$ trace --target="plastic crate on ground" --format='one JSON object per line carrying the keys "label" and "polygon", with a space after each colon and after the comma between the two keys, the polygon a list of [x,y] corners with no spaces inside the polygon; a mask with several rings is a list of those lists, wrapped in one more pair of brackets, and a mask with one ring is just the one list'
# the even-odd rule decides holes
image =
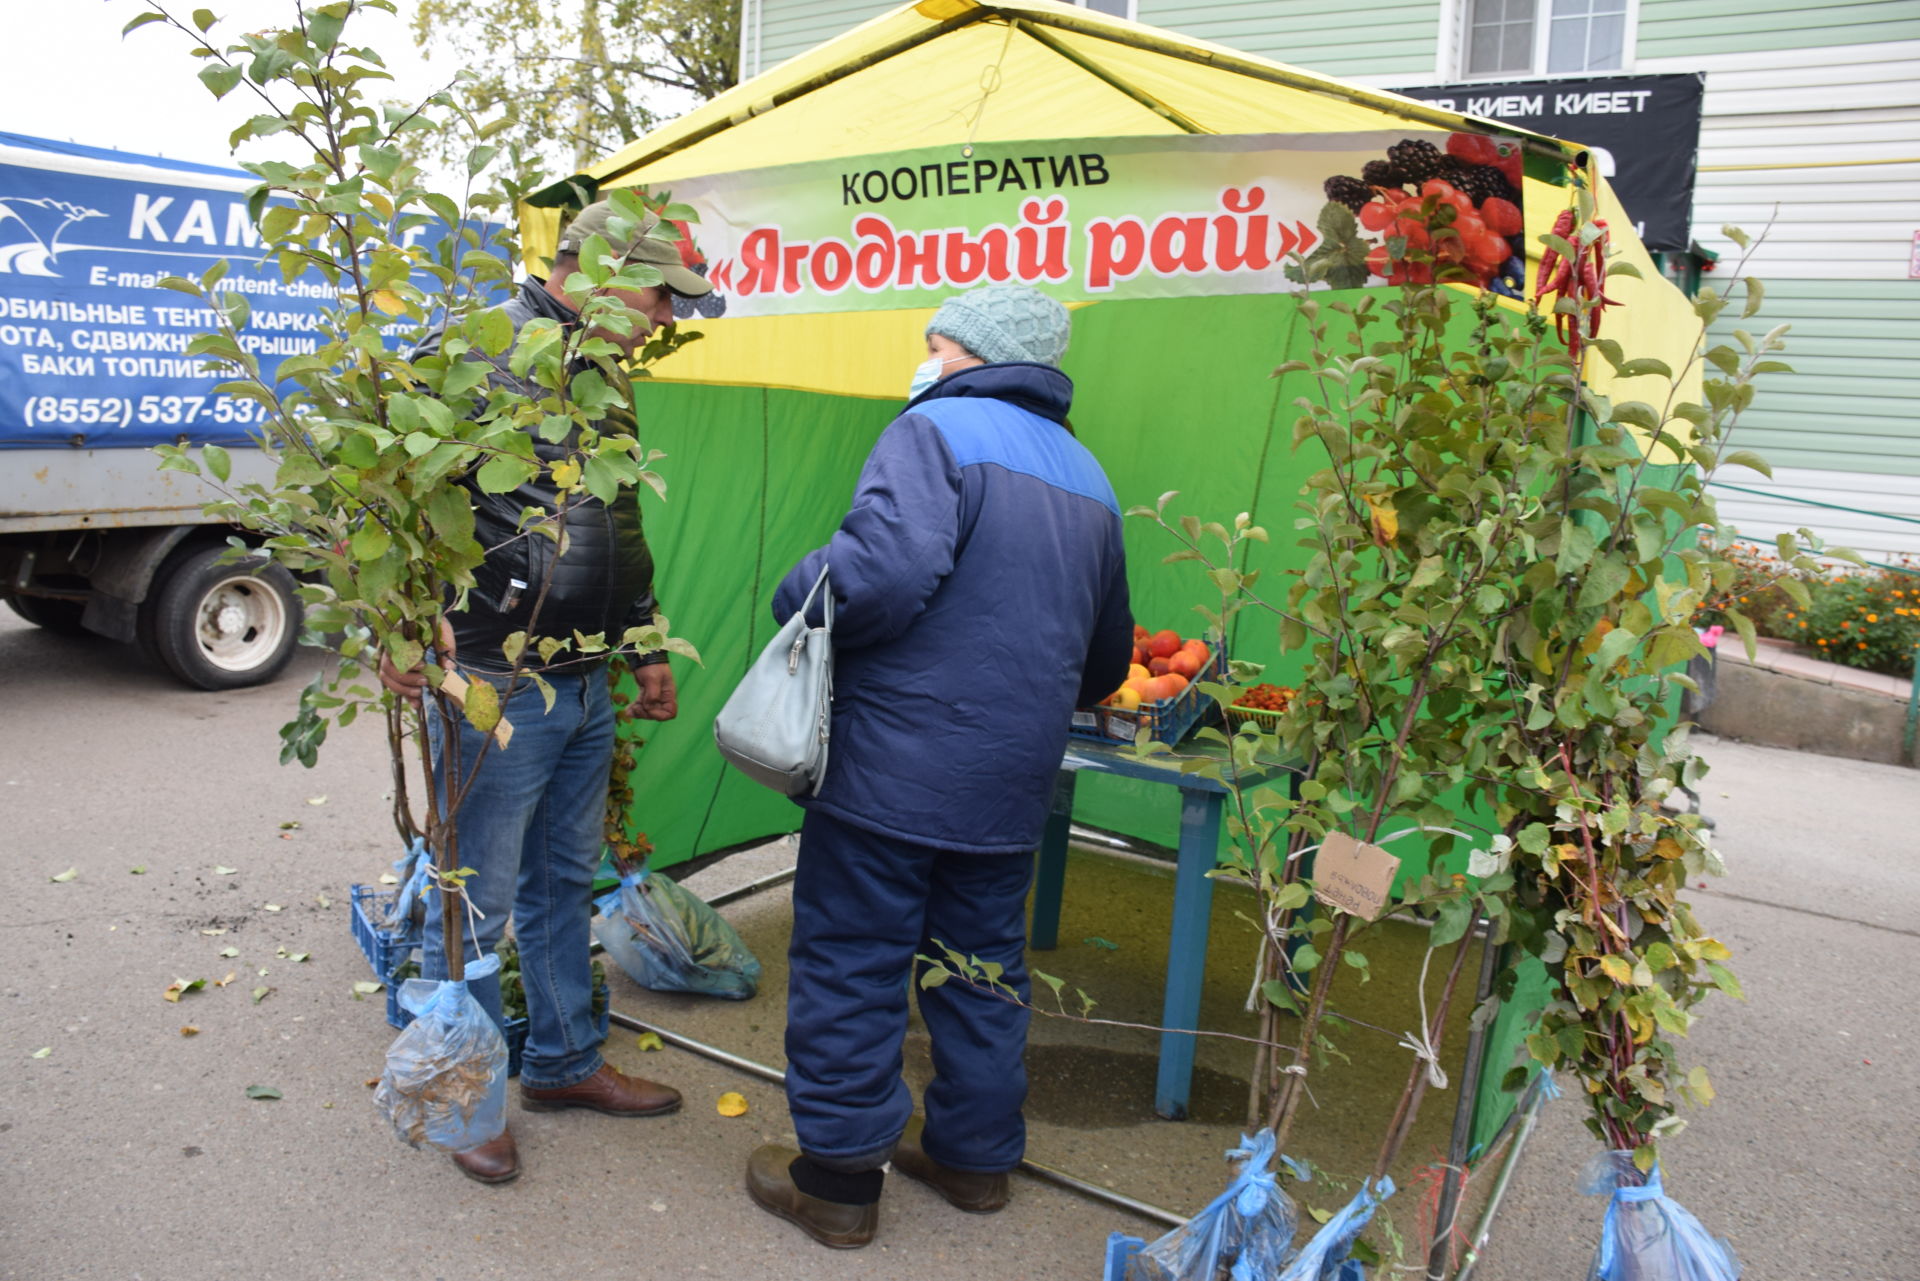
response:
{"label": "plastic crate on ground", "polygon": [[1145,1242],[1140,1238],[1115,1231],[1109,1237],[1102,1281],[1125,1281],[1129,1261],[1144,1248]]}

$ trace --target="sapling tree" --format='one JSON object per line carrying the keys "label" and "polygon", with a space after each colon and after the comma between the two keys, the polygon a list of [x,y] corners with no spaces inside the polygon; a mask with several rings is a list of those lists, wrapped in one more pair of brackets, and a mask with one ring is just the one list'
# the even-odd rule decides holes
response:
{"label": "sapling tree", "polygon": [[[391,0],[291,4],[288,26],[220,38],[214,14],[150,4],[126,29],[161,23],[191,37],[202,81],[217,98],[244,98],[255,113],[233,131],[232,145],[286,135],[303,158],[245,162],[259,182],[247,198],[263,251],[259,266],[284,282],[319,282],[328,292],[312,351],[266,367],[248,343],[249,305],[221,262],[198,278],[163,282],[205,303],[208,328],[188,349],[226,377],[218,393],[257,402],[262,414],[259,446],[276,467],[269,484],[230,484],[231,460],[219,447],[163,449],[163,466],[206,476],[226,493],[209,511],[254,533],[260,548],[303,578],[310,642],[330,643],[339,656],[301,694],[299,714],[283,731],[283,760],[312,765],[329,729],[373,708],[384,716],[393,760],[396,823],[404,837],[426,836],[441,890],[450,978],[462,978],[461,864],[454,820],[480,762],[459,758],[458,719],[489,736],[480,752],[512,750],[504,702],[529,683],[553,704],[544,669],[569,659],[664,649],[698,657],[661,619],[616,635],[543,635],[539,619],[555,567],[569,552],[568,515],[584,501],[636,502],[635,485],[665,491],[631,413],[632,379],[695,335],[662,329],[628,363],[614,340],[650,323],[615,294],[663,283],[654,267],[617,261],[603,237],[589,238],[567,286],[579,323],[532,320],[517,332],[494,304],[511,281],[514,239],[502,223],[518,191],[510,179],[483,186],[506,116],[482,121],[467,107],[461,80],[417,105],[381,104],[371,92],[389,78],[376,52],[350,43],[352,18],[369,8],[393,12]],[[509,673],[491,680],[464,675],[444,618],[464,606],[479,566],[524,540],[540,547],[530,623],[484,665]],[[561,499],[553,508],[526,507],[507,545],[483,546],[475,536],[474,494],[502,494],[542,475]],[[455,197],[430,189],[413,159],[430,139],[464,135],[466,188]],[[441,786],[424,788],[424,822],[415,819],[408,788],[410,754],[431,777],[423,718],[438,717],[447,751]],[[383,655],[400,671],[422,669],[429,689],[420,712],[386,694],[369,678]],[[616,193],[616,235],[640,223],[641,193]],[[664,220],[649,235],[678,236]]]}
{"label": "sapling tree", "polygon": [[[1131,514],[1160,524],[1183,545],[1167,559],[1198,562],[1221,599],[1210,620],[1219,634],[1246,609],[1273,616],[1281,650],[1303,664],[1297,695],[1276,726],[1201,731],[1225,749],[1209,764],[1231,790],[1233,863],[1262,893],[1264,1042],[1292,1027],[1291,1050],[1260,1060],[1255,1088],[1283,1145],[1300,1107],[1340,967],[1365,969],[1354,949],[1368,922],[1336,910],[1297,919],[1315,890],[1307,856],[1333,830],[1367,841],[1426,831],[1438,860],[1481,815],[1467,875],[1410,877],[1392,910],[1433,920],[1430,948],[1454,947],[1435,1020],[1408,1041],[1418,1056],[1432,1052],[1479,920],[1499,958],[1494,1000],[1511,991],[1523,958],[1539,957],[1552,977],[1552,995],[1508,1088],[1542,1067],[1572,1074],[1584,1091],[1595,1135],[1649,1170],[1660,1138],[1680,1128],[1679,1103],[1713,1097],[1705,1068],[1683,1064],[1678,1044],[1708,991],[1742,995],[1727,954],[1681,898],[1687,877],[1721,869],[1700,819],[1667,803],[1702,771],[1674,714],[1686,660],[1703,652],[1690,622],[1703,600],[1723,601],[1735,574],[1708,485],[1722,466],[1767,467],[1730,440],[1761,376],[1783,370],[1784,326],[1718,343],[1707,330],[1737,306],[1743,320],[1759,312],[1764,292],[1755,279],[1697,299],[1698,341],[1678,368],[1597,335],[1607,277],[1638,274],[1612,248],[1588,186],[1576,175],[1566,213],[1543,242],[1546,261],[1530,308],[1451,282],[1444,261],[1445,211],[1426,201],[1433,253],[1395,242],[1391,253],[1431,264],[1436,281],[1334,299],[1299,297],[1314,353],[1277,372],[1309,378],[1293,442],[1325,459],[1303,487],[1294,524],[1304,559],[1279,588],[1262,584],[1243,553],[1269,536],[1245,514],[1228,525],[1166,514],[1174,494]],[[1390,1123],[1376,1172],[1386,1172],[1429,1077],[1418,1061]],[[1301,762],[1299,800],[1239,780],[1274,758]],[[1779,540],[1782,563],[1804,573],[1835,552],[1803,533]],[[1663,389],[1648,399],[1609,399],[1589,384],[1601,361],[1622,379]],[[1230,704],[1250,672],[1236,663],[1236,677],[1208,690]],[[1752,623],[1730,606],[1725,618],[1751,646]]]}

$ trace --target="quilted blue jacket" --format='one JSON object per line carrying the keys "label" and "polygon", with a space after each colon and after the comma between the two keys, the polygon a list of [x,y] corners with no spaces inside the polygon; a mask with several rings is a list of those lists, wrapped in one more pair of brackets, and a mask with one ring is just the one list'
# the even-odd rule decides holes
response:
{"label": "quilted blue jacket", "polygon": [[808,554],[783,579],[772,602],[777,620],[792,616],[826,561],[836,601],[834,693],[829,768],[820,791],[801,802],[875,833],[939,848],[978,853],[1024,853],[1038,846],[1073,707],[1103,698],[1124,680],[1132,639],[1120,511],[1102,467],[1065,425],[1073,384],[1052,366],[1009,362],[951,374],[912,402],[879,438],[862,471],[848,515],[827,545]]}

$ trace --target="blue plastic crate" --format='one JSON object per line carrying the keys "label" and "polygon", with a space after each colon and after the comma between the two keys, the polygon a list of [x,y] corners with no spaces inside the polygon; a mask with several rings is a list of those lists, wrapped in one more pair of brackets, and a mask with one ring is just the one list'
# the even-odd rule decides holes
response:
{"label": "blue plastic crate", "polygon": [[1224,647],[1215,647],[1208,665],[1177,697],[1142,704],[1134,711],[1104,706],[1076,709],[1072,715],[1070,734],[1075,737],[1104,742],[1134,743],[1141,726],[1148,727],[1153,740],[1173,745],[1184,739],[1217,706],[1216,700],[1197,689],[1201,681],[1223,681],[1227,669]]}
{"label": "blue plastic crate", "polygon": [[1145,1240],[1116,1231],[1111,1234],[1108,1240],[1103,1281],[1125,1281],[1128,1262],[1145,1247]]}
{"label": "blue plastic crate", "polygon": [[386,982],[394,971],[421,943],[421,930],[411,923],[401,932],[388,932],[381,924],[398,893],[397,888],[357,884],[351,886],[351,926],[355,940],[379,981]]}

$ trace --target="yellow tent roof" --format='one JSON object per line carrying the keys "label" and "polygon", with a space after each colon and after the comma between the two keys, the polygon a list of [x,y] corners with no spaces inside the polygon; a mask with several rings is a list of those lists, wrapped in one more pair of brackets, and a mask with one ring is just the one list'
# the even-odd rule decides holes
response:
{"label": "yellow tent roof", "polygon": [[[778,66],[628,145],[586,172],[600,187],[669,186],[677,179],[966,143],[1148,135],[1364,132],[1406,123],[1449,132],[1463,128],[1521,136],[1527,148],[1562,163],[1585,158],[1570,144],[1053,0],[921,0],[886,13]],[[681,380],[768,385],[897,398],[904,371],[917,362],[927,311],[742,318],[700,322],[707,339],[680,352],[658,375]],[[1608,329],[1633,354],[1661,355],[1677,368],[1686,363],[1697,327],[1687,301],[1656,272],[1605,184],[1600,195],[1622,249],[1647,278],[1612,282],[1608,290],[1625,304]],[[1568,200],[1563,188],[1528,177],[1523,201],[1529,252]],[[559,228],[555,211],[523,208],[524,247],[530,261],[548,258]],[[1621,398],[1653,396],[1655,388],[1616,386],[1604,364],[1587,371],[1594,389]]]}
{"label": "yellow tent roof", "polygon": [[[891,11],[782,64],[629,145],[587,171],[603,184],[662,183],[681,177],[970,141],[1188,133],[1333,132],[1380,129],[1384,116],[1452,131],[1469,119],[1387,91],[1358,86],[1191,38],[1052,0],[924,0]],[[1558,156],[1574,149],[1536,135],[1535,141]],[[1479,125],[1512,135],[1511,126]]]}

